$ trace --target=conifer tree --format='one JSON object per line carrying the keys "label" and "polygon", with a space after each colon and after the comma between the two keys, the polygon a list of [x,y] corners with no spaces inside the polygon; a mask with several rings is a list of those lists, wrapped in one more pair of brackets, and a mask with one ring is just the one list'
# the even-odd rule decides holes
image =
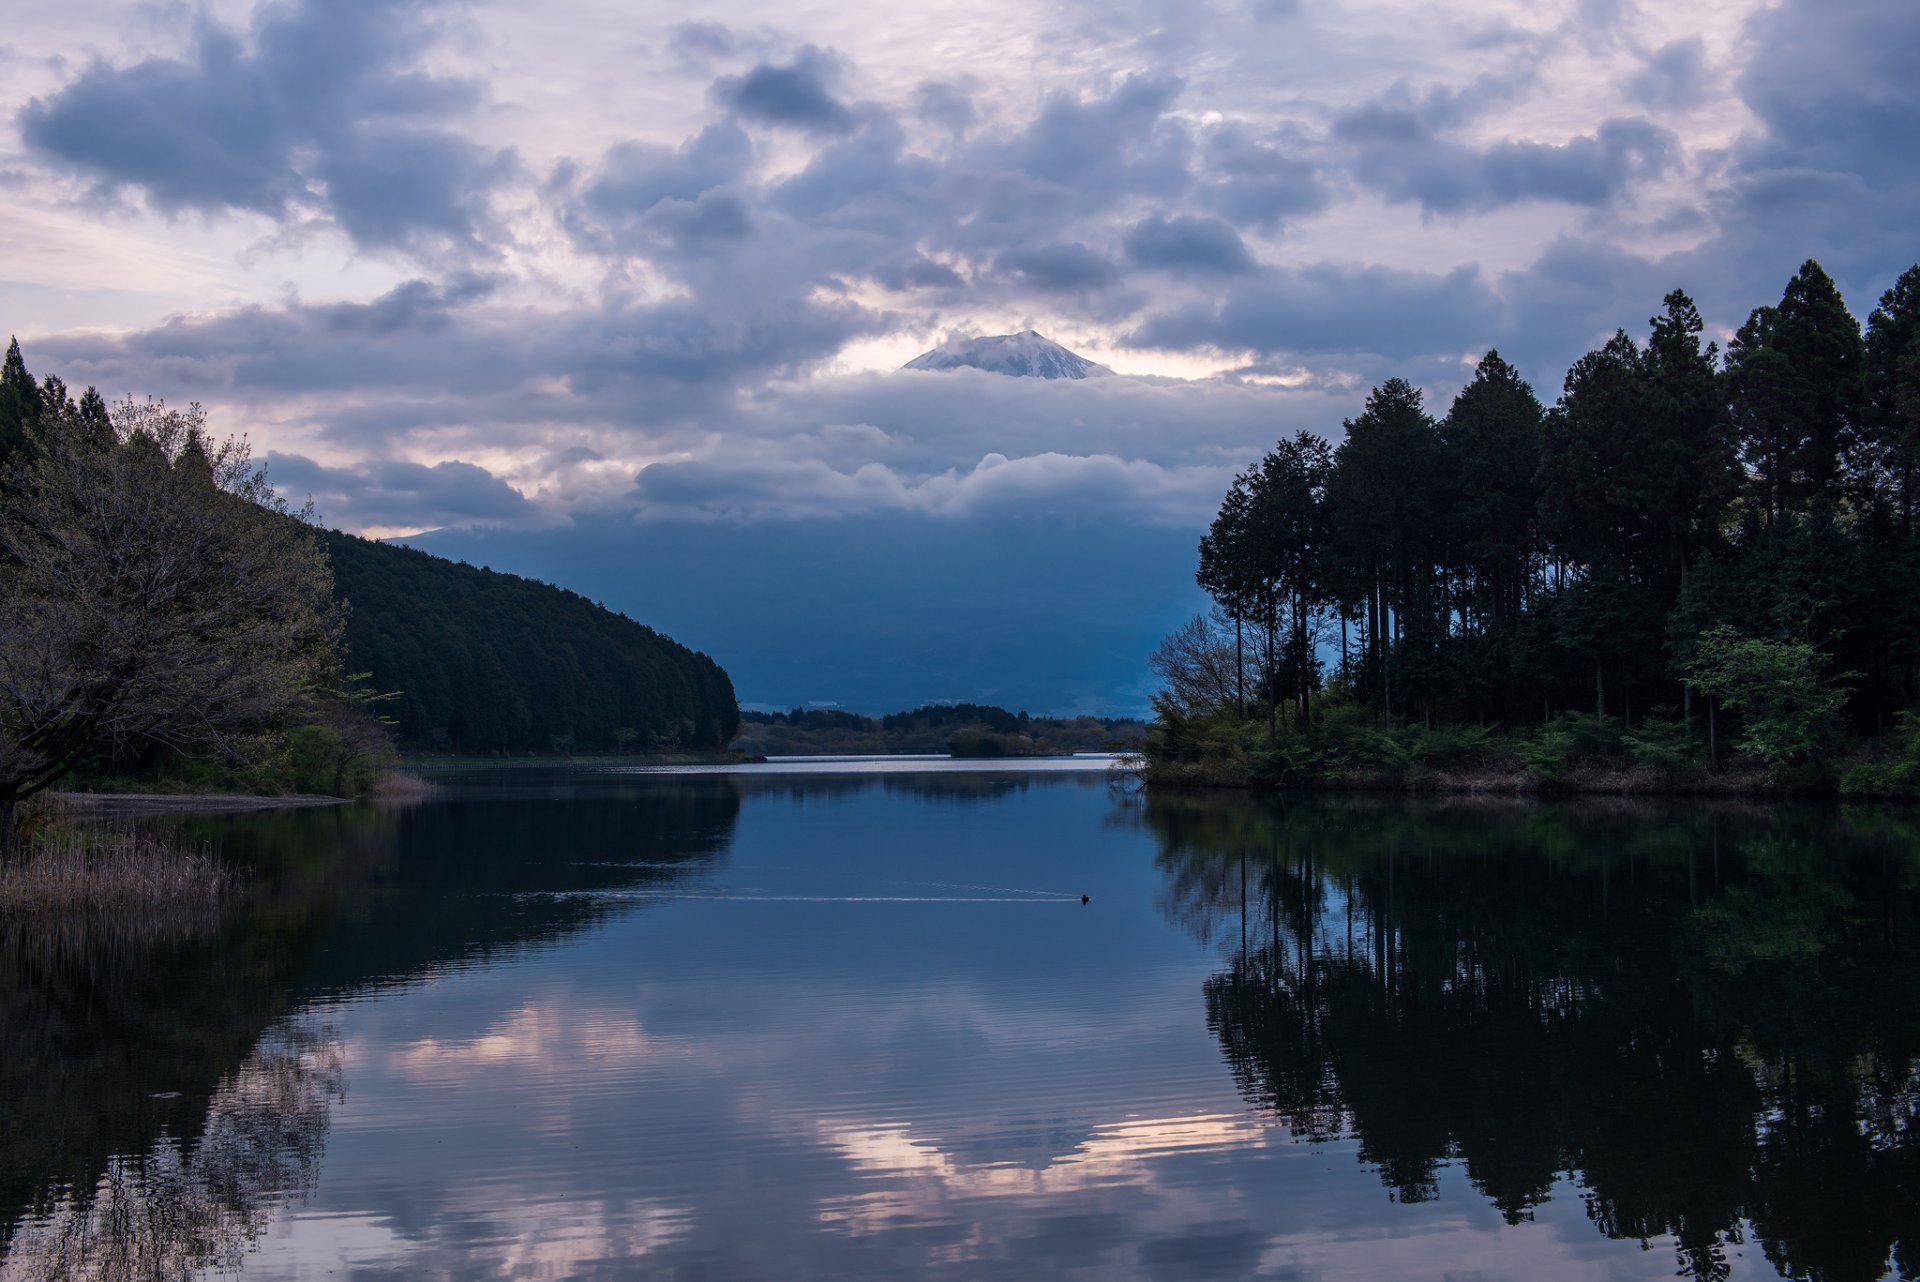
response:
{"label": "conifer tree", "polygon": [[1518,617],[1522,607],[1537,539],[1534,481],[1540,464],[1543,411],[1535,394],[1516,369],[1491,349],[1477,366],[1474,379],[1458,394],[1439,430],[1455,493],[1447,511],[1449,542],[1463,559],[1462,568],[1471,576],[1481,625],[1495,628]]}
{"label": "conifer tree", "polygon": [[1901,533],[1913,531],[1916,502],[1915,486],[1920,482],[1920,265],[1908,269],[1884,294],[1868,321],[1863,362],[1863,434],[1877,483],[1877,497],[1898,516]]}
{"label": "conifer tree", "polygon": [[0,364],[0,468],[30,447],[32,427],[40,412],[40,390],[26,368],[17,338],[12,338]]}
{"label": "conifer tree", "polygon": [[1728,349],[1726,371],[1732,411],[1758,503],[1771,523],[1789,512],[1802,510],[1816,495],[1838,499],[1846,455],[1859,441],[1864,350],[1859,328],[1832,281],[1816,262],[1809,259],[1789,282],[1778,306],[1755,309]]}

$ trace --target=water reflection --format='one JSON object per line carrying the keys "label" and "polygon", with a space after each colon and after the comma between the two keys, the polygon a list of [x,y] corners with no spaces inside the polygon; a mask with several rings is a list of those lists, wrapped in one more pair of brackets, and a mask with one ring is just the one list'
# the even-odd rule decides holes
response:
{"label": "water reflection", "polygon": [[[342,1071],[339,1043],[318,1041],[287,1017],[321,995],[347,995],[415,982],[422,976],[568,936],[636,903],[520,894],[658,885],[708,866],[727,845],[740,801],[731,784],[691,782],[644,791],[592,790],[540,806],[471,796],[413,808],[348,807],[157,821],[247,870],[245,895],[219,912],[159,923],[7,921],[0,933],[0,1277],[174,1277],[242,1251],[272,1199],[309,1181],[325,1140],[325,1106]],[[278,1115],[287,1144],[268,1145]]]}
{"label": "water reflection", "polygon": [[712,776],[528,771],[451,777],[425,806],[226,817],[186,825],[253,871],[245,909],[188,939],[142,939],[95,956],[14,940],[0,954],[0,1195],[6,1276],[145,1276],[236,1265],[249,1276],[460,1276],[1366,1278],[1471,1269],[1491,1278],[1669,1276],[1774,1274],[1842,1282],[1904,1268],[1916,1231],[1915,829],[1897,813],[1336,802],[1279,807],[1238,798],[1110,800],[1100,775]]}
{"label": "water reflection", "polygon": [[1153,797],[1142,812],[1161,843],[1165,910],[1199,937],[1225,944],[1230,964],[1205,984],[1207,1019],[1247,1100],[1306,1138],[1354,1137],[1391,1197],[1414,1204],[1434,1197],[1442,1167],[1456,1163],[1510,1224],[1532,1217],[1563,1174],[1581,1182],[1592,1226],[1610,1238],[1673,1237],[1684,1276],[1729,1277],[1729,1249],[1750,1235],[1782,1276],[1841,1280],[1913,1275],[1920,1264],[1920,1000],[1914,989],[1917,831],[1899,817],[1806,811],[1653,812],[1643,807],[1308,803],[1284,805]]}
{"label": "water reflection", "polygon": [[93,1185],[52,1188],[30,1208],[11,1236],[0,1279],[40,1282],[74,1280],[187,1279],[208,1268],[235,1270],[280,1206],[308,1194],[315,1182],[334,1103],[345,1096],[341,1042],[329,1031],[291,1022],[272,1028],[212,1095],[195,1135],[165,1134],[145,1152],[113,1156]]}

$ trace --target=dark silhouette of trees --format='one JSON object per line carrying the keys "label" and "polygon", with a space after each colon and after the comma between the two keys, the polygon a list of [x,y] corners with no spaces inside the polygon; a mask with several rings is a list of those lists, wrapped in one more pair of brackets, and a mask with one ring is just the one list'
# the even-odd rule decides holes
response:
{"label": "dark silhouette of trees", "polygon": [[731,679],[711,658],[568,590],[415,551],[329,531],[325,538],[341,595],[352,606],[344,631],[347,666],[370,673],[371,686],[400,693],[382,708],[405,748],[468,754],[590,752],[718,751],[733,740],[740,717]]}
{"label": "dark silhouette of trees", "polygon": [[1530,1219],[1548,1199],[1580,1195],[1595,1231],[1614,1239],[1672,1238],[1679,1276],[1715,1281],[1731,1276],[1733,1245],[1749,1241],[1784,1277],[1864,1280],[1882,1277],[1891,1256],[1909,1276],[1920,1244],[1920,1148],[1912,1131],[1920,1009],[1903,977],[1920,955],[1920,904],[1911,881],[1912,823],[1829,811],[1673,810],[1603,803],[1519,808],[1464,802],[1429,805],[1315,798],[1282,803],[1149,793],[1141,815],[1160,843],[1164,911],[1223,952],[1226,964],[1203,987],[1207,1021],[1244,1097],[1314,1143],[1355,1140],[1355,1153],[1402,1202],[1439,1196],[1443,1169],[1455,1165],[1510,1224]]}
{"label": "dark silhouette of trees", "polygon": [[[1825,686],[1841,691],[1851,728],[1877,733],[1920,694],[1920,534],[1914,520],[1920,473],[1920,266],[1884,294],[1863,335],[1830,278],[1810,260],[1789,281],[1778,304],[1755,309],[1722,358],[1687,293],[1669,292],[1641,340],[1622,330],[1572,364],[1555,404],[1544,409],[1518,370],[1490,351],[1438,423],[1427,413],[1420,390],[1396,377],[1376,386],[1334,450],[1308,433],[1282,442],[1235,480],[1201,546],[1197,579],[1252,651],[1264,704],[1257,712],[1278,733],[1280,708],[1306,726],[1315,697],[1330,687],[1392,724],[1533,723],[1576,708],[1630,729],[1653,716],[1706,735],[1691,677],[1701,636],[1720,624],[1765,645],[1814,647]],[[1336,653],[1329,684],[1320,664]]]}

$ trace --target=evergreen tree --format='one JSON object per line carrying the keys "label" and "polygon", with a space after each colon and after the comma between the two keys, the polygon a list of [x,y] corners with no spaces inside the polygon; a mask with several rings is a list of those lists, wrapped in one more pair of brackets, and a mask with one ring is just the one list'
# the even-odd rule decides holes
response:
{"label": "evergreen tree", "polygon": [[26,368],[17,338],[13,337],[0,364],[0,468],[30,447],[32,428],[40,413],[40,390]]}
{"label": "evergreen tree", "polygon": [[1817,495],[1838,498],[1847,453],[1859,443],[1864,352],[1860,330],[1832,281],[1815,261],[1808,260],[1789,282],[1777,307],[1755,309],[1727,353],[1727,390],[1758,500],[1769,521],[1802,508]]}
{"label": "evergreen tree", "polygon": [[1537,539],[1535,477],[1540,465],[1543,410],[1530,386],[1496,351],[1489,351],[1476,368],[1474,379],[1459,393],[1439,429],[1441,446],[1450,463],[1453,500],[1447,511],[1448,543],[1457,549],[1472,580],[1475,612],[1482,627],[1496,628],[1519,617],[1530,580]]}
{"label": "evergreen tree", "polygon": [[1915,485],[1920,479],[1920,265],[1908,269],[1884,294],[1868,321],[1863,362],[1863,434],[1880,498],[1889,510],[1898,514],[1900,531],[1912,532],[1916,502]]}
{"label": "evergreen tree", "polygon": [[1443,458],[1437,426],[1424,409],[1422,393],[1404,380],[1394,377],[1372,390],[1361,414],[1345,423],[1345,438],[1336,451],[1327,493],[1333,565],[1343,599],[1359,602],[1368,664],[1367,683],[1380,692],[1384,712],[1394,715],[1393,645],[1406,632],[1410,613],[1430,601],[1431,555],[1438,515],[1434,482]]}

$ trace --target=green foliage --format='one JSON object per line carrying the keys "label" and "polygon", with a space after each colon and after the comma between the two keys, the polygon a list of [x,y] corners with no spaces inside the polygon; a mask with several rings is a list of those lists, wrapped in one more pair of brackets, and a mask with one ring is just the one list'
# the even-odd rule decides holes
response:
{"label": "green foliage", "polygon": [[380,754],[357,752],[347,738],[328,725],[313,724],[296,728],[286,736],[281,754],[283,777],[290,790],[295,792],[347,796],[363,796],[373,791],[385,762]]}
{"label": "green foliage", "polygon": [[1556,716],[1527,741],[1523,753],[1526,768],[1533,777],[1548,785],[1562,782],[1573,765],[1599,760],[1620,752],[1622,744],[1620,724],[1612,718],[1579,712],[1568,712]]}
{"label": "green foliage", "polygon": [[1814,761],[1826,740],[1832,736],[1845,700],[1844,692],[1827,684],[1825,674],[1832,660],[1805,642],[1781,642],[1744,637],[1723,623],[1702,634],[1689,675],[1696,686],[1723,706],[1742,714],[1743,732],[1738,744],[1777,771]]}
{"label": "green foliage", "polygon": [[276,730],[294,722],[337,670],[338,611],[325,553],[316,532],[278,500],[241,441],[212,442],[199,406],[180,411],[128,400],[115,407],[108,441],[62,432],[42,432],[33,450],[0,472],[0,795],[0,841],[13,805],[87,764],[161,752],[245,762]]}
{"label": "green foliage", "polygon": [[733,739],[740,722],[731,680],[712,659],[567,590],[335,532],[326,536],[340,593],[351,605],[345,636],[348,662],[400,697],[385,705],[403,745],[412,750],[481,754],[548,753],[563,743],[578,751],[719,751]]}
{"label": "green foliage", "polygon": [[968,726],[955,731],[947,740],[947,752],[955,758],[988,759],[1048,755],[1050,751],[1046,741],[1019,734],[998,732],[983,726]]}
{"label": "green foliage", "polygon": [[1920,794],[1920,712],[1906,711],[1898,714],[1896,732],[1888,736],[1884,756],[1855,763],[1840,777],[1839,788],[1842,795],[1856,797],[1896,797]]}
{"label": "green foliage", "polygon": [[991,705],[938,704],[876,718],[834,708],[795,708],[788,712],[743,712],[741,730],[733,745],[737,751],[769,756],[824,754],[929,754],[954,751],[952,741],[957,731],[965,734],[964,749],[977,731],[1005,739],[1008,752],[962,750],[954,755],[1029,755],[1035,752],[1085,752],[1137,750],[1146,729],[1138,719],[1082,716],[1071,718],[1035,717]]}
{"label": "green foliage", "polygon": [[1650,717],[1630,731],[1624,731],[1620,737],[1621,744],[1636,763],[1653,767],[1670,777],[1698,764],[1700,757],[1700,740],[1683,721],[1654,717]]}

